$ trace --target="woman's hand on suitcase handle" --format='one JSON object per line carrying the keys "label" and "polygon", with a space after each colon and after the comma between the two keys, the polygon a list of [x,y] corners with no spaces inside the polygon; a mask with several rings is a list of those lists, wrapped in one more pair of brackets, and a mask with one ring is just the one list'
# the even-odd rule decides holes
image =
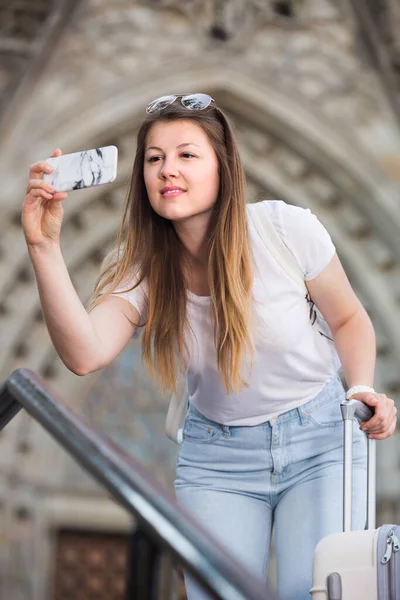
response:
{"label": "woman's hand on suitcase handle", "polygon": [[392,435],[396,429],[397,415],[397,409],[393,400],[389,398],[384,394],[365,392],[353,395],[352,398],[363,402],[374,410],[374,415],[368,422],[361,422],[360,427],[370,438],[380,440],[386,439]]}

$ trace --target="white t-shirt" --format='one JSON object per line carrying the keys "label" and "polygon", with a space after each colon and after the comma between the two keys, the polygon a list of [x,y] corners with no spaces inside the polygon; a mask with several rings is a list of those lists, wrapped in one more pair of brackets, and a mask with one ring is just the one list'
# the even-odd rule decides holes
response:
{"label": "white t-shirt", "polygon": [[[198,296],[189,291],[187,306],[188,318],[195,336],[189,336],[190,361],[187,383],[190,402],[205,416],[219,423],[227,425],[256,425],[303,404],[317,395],[325,385],[336,373],[333,348],[311,323],[309,315],[310,307],[305,298],[305,292],[289,276],[270,253],[249,219],[249,234],[254,260],[254,280],[253,284],[254,310],[254,337],[255,353],[251,372],[247,367],[243,374],[248,384],[239,394],[227,395],[218,375],[210,297]],[[282,201],[271,200],[266,202],[271,220],[282,240],[293,253],[305,274],[305,280],[312,280],[327,266],[334,254],[335,248],[327,231],[310,210],[286,204]],[[141,322],[145,321],[146,305],[146,286],[143,284],[133,291],[119,295],[129,300],[141,316]],[[135,333],[135,337],[141,334],[139,327]]]}

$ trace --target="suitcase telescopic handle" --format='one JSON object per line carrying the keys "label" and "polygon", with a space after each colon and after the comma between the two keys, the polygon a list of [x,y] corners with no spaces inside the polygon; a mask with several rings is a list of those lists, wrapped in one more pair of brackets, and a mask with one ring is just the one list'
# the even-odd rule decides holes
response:
{"label": "suitcase telescopic handle", "polygon": [[[343,475],[343,532],[352,531],[352,484],[353,450],[353,423],[355,418],[359,421],[367,421],[372,417],[374,413],[368,406],[361,402],[356,400],[346,400],[341,403],[341,410],[344,423],[344,453],[343,460],[344,464]],[[367,438],[368,461],[367,472],[367,514],[366,529],[374,529],[376,517],[376,440]]]}

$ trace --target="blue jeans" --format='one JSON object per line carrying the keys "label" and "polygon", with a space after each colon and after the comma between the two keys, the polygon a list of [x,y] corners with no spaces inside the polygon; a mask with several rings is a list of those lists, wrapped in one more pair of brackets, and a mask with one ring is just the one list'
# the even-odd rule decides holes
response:
{"label": "blue jeans", "polygon": [[[344,390],[339,377],[334,377],[315,398],[303,405],[257,426],[224,426],[206,418],[191,405],[188,410],[183,429],[183,440],[178,457],[175,487],[177,498],[210,533],[217,540],[260,578],[266,579],[272,527],[275,529],[278,593],[281,600],[307,600],[312,583],[312,560],[315,547],[322,538],[331,533],[342,531],[343,475],[343,425],[339,403],[344,399]],[[353,529],[364,529],[366,520],[366,437],[354,421],[353,464]],[[190,576],[185,575],[188,600],[203,600],[209,597]]]}

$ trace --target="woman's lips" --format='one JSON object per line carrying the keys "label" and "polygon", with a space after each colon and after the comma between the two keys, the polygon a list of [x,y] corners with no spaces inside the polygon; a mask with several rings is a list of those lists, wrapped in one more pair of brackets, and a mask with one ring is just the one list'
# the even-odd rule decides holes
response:
{"label": "woman's lips", "polygon": [[164,198],[171,198],[176,197],[180,195],[185,193],[185,190],[175,189],[173,190],[167,190],[161,193]]}

